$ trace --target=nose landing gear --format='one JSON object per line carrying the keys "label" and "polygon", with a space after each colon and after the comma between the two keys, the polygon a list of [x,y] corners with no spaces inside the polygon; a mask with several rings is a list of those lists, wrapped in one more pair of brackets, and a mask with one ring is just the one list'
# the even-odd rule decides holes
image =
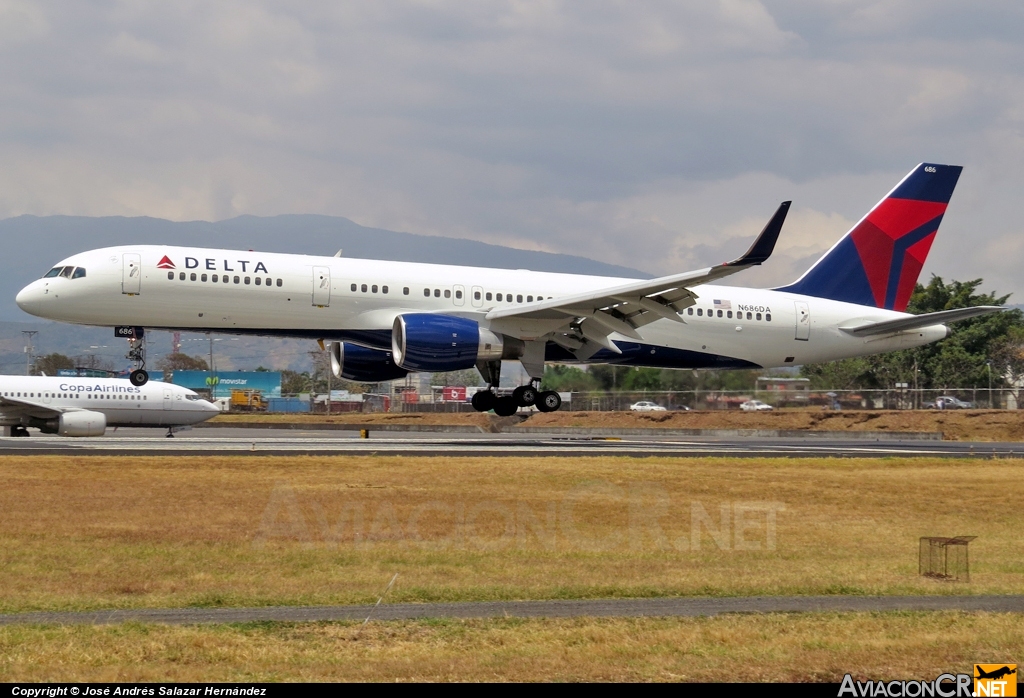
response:
{"label": "nose landing gear", "polygon": [[137,365],[129,375],[130,382],[137,387],[145,385],[149,379],[149,375],[145,368],[145,352],[144,329],[140,327],[120,326],[115,328],[115,336],[128,339],[129,349],[124,357]]}

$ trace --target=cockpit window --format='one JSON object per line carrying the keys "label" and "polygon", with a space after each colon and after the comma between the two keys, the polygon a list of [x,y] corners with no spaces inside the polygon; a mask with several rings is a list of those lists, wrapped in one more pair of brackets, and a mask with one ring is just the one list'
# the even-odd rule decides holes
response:
{"label": "cockpit window", "polygon": [[74,268],[75,267],[70,266],[66,266],[60,271],[59,276],[65,278],[71,278]]}
{"label": "cockpit window", "polygon": [[64,267],[54,267],[45,274],[43,278],[50,278],[55,277],[59,275],[63,268]]}
{"label": "cockpit window", "polygon": [[86,277],[86,269],[81,267],[77,267],[74,271],[71,278],[74,279],[82,278]]}

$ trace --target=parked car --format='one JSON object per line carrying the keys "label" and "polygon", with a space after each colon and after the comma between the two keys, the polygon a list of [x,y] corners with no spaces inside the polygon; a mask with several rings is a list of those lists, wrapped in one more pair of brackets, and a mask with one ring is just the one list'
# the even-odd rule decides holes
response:
{"label": "parked car", "polygon": [[974,404],[960,400],[952,396],[939,396],[935,401],[923,403],[923,407],[929,409],[972,409]]}
{"label": "parked car", "polygon": [[662,411],[666,411],[666,408],[651,401],[640,401],[630,406],[630,410],[639,412]]}
{"label": "parked car", "polygon": [[740,407],[743,411],[769,411],[774,410],[772,406],[757,400],[750,400],[741,404]]}

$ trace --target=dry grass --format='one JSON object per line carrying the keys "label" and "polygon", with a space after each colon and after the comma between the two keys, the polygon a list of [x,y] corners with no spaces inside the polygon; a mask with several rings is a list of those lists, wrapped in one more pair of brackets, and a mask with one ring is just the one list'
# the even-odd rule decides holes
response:
{"label": "dry grass", "polygon": [[[206,605],[248,605],[370,602],[395,571],[400,575],[390,601],[568,598],[614,596],[862,593],[1024,593],[1024,557],[1019,539],[1024,526],[1024,481],[1021,461],[887,460],[815,460],[560,458],[249,457],[8,457],[0,461],[0,610]],[[919,535],[973,534],[971,585],[940,583],[918,577],[916,554]],[[693,550],[691,525],[695,506],[718,527],[723,504],[729,529],[720,547],[704,530]],[[785,506],[777,515],[776,548],[768,549],[767,514],[742,510],[750,502]],[[736,516],[750,524],[737,540]]]}
{"label": "dry grass", "polygon": [[1024,624],[1019,614],[833,614],[732,616],[698,619],[614,619],[430,621],[372,624],[357,635],[357,625],[336,623],[182,627],[143,625],[95,627],[0,627],[0,681],[383,681],[536,681],[540,680],[671,681],[840,681],[847,671],[860,679],[932,679],[943,672],[970,672],[975,661],[1011,662],[1024,656]]}
{"label": "dry grass", "polygon": [[480,413],[374,413],[348,412],[332,414],[288,413],[254,413],[236,412],[219,415],[210,420],[211,424],[253,423],[270,424],[353,424],[454,425],[480,426],[486,428],[491,424],[492,415]]}
{"label": "dry grass", "polygon": [[569,426],[592,427],[700,429],[764,429],[829,431],[942,432],[945,439],[971,441],[1024,441],[1024,411],[990,410],[946,411],[925,410],[915,411],[892,411],[876,410],[835,412],[818,409],[782,409],[771,412],[709,411],[646,413],[606,412],[562,412],[533,415],[523,426]]}
{"label": "dry grass", "polygon": [[[521,426],[616,428],[727,429],[764,429],[830,431],[942,432],[945,439],[968,441],[1024,441],[1024,410],[912,411],[895,411],[875,410],[834,412],[817,409],[782,409],[772,412],[708,411],[648,413],[616,412],[562,412],[531,415]],[[468,425],[489,428],[497,419],[488,414],[466,413],[400,413],[378,414],[348,413],[333,415],[291,414],[236,414],[217,416],[211,423],[299,423],[445,425]]]}

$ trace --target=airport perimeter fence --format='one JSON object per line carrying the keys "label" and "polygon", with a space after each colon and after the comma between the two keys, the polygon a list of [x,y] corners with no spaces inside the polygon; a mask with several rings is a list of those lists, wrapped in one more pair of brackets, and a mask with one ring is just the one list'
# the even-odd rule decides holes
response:
{"label": "airport perimeter fence", "polygon": [[572,393],[571,403],[562,408],[577,411],[618,411],[652,409],[642,403],[652,403],[667,410],[741,410],[744,404],[756,400],[775,409],[796,408],[831,410],[899,410],[922,409],[1017,409],[1020,400],[1024,400],[1024,389],[963,388],[959,389],[917,389],[908,388],[872,390],[751,390],[737,391],[715,390],[607,392]]}
{"label": "airport perimeter fence", "polygon": [[[582,392],[562,393],[562,411],[593,411],[668,410],[742,410],[742,404],[755,400],[776,409],[857,410],[968,409],[1017,409],[1024,396],[1024,389],[990,389],[985,388],[929,389],[896,388],[884,390],[751,390],[737,391],[715,390]],[[437,396],[425,396],[418,402],[403,401],[400,396],[374,394],[365,396],[363,401],[332,402],[329,407],[332,413],[359,412],[456,413],[475,411],[468,401],[444,400]],[[310,412],[328,412],[328,403],[320,396],[310,406]]]}

